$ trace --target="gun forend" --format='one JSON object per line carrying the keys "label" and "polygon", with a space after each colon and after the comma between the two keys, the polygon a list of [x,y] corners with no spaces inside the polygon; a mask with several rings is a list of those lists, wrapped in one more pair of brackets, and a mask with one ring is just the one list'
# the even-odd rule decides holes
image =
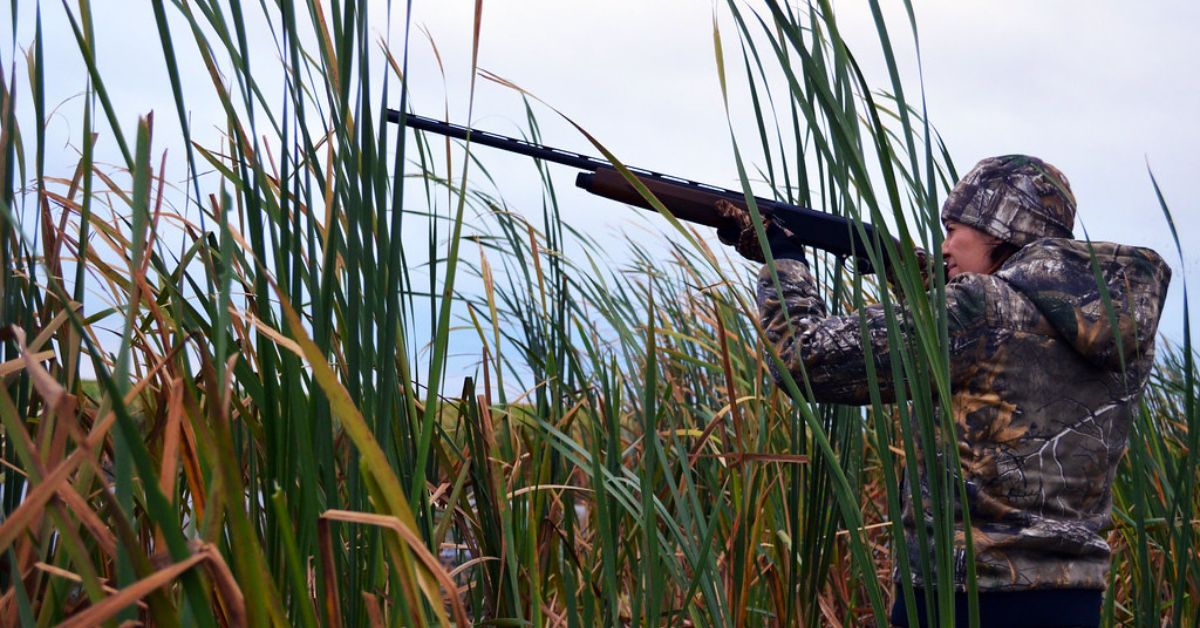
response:
{"label": "gun forend", "polygon": [[[716,214],[715,201],[725,195],[705,190],[700,190],[657,179],[634,174],[678,219],[717,228],[732,226],[732,222]],[[575,185],[593,194],[645,209],[654,210],[653,206],[614,168],[600,168],[593,172],[581,172],[577,176]],[[728,199],[736,205],[745,207],[744,198]]]}
{"label": "gun forend", "polygon": [[[862,225],[868,240],[861,237],[855,224],[846,218],[798,206],[756,197],[755,201],[760,211],[794,234],[801,244],[830,252],[843,257],[856,257],[856,267],[861,272],[874,272],[867,255],[869,241],[875,236],[874,228],[866,224]],[[665,179],[645,176],[634,174],[678,219],[717,228],[732,226],[732,222],[716,213],[715,202],[721,198],[743,209],[747,206],[744,196],[733,191],[709,186],[699,188],[692,182],[678,183]],[[611,168],[600,168],[593,172],[584,172],[577,175],[576,186],[600,196],[645,209],[654,209],[620,173]]]}

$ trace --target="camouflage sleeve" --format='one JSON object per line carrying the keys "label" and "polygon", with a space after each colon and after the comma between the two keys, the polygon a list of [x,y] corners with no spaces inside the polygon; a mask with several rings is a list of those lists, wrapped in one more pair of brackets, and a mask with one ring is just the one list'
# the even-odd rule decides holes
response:
{"label": "camouflage sleeve", "polygon": [[[760,319],[768,342],[779,354],[784,364],[798,383],[802,382],[802,372],[807,374],[816,401],[860,405],[870,402],[863,328],[865,321],[865,339],[873,356],[882,400],[886,403],[895,400],[895,386],[892,378],[886,313],[881,305],[873,305],[848,315],[830,316],[806,264],[792,260],[779,260],[776,266],[782,294],[777,293],[768,268],[764,267],[758,275],[757,296]],[[953,385],[966,362],[965,354],[976,350],[985,332],[984,317],[986,295],[982,283],[973,281],[957,281],[947,285],[947,300],[950,341],[951,380]],[[781,377],[771,365],[777,380]]]}

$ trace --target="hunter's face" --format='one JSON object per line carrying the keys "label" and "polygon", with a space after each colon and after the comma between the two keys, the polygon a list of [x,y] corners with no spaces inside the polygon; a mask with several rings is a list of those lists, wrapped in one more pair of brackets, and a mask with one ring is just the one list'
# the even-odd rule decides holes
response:
{"label": "hunter's face", "polygon": [[996,238],[972,227],[952,221],[946,221],[946,235],[942,245],[942,255],[946,265],[948,278],[952,279],[958,275],[967,272],[987,274],[993,271],[996,265],[991,259],[991,251],[999,242]]}

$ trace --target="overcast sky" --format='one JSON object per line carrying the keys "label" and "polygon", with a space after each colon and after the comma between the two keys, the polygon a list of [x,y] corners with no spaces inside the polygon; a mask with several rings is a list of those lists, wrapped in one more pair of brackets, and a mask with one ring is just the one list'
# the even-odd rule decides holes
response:
{"label": "overcast sky", "polygon": [[[1079,201],[1081,221],[1093,239],[1154,246],[1177,272],[1161,330],[1176,339],[1182,338],[1181,278],[1200,267],[1200,213],[1197,177],[1200,172],[1200,37],[1200,2],[1179,0],[1060,2],[1041,0],[915,1],[930,118],[942,135],[961,173],[984,156],[1016,152],[1040,155],[1067,173]],[[479,66],[513,81],[581,124],[628,163],[726,186],[736,186],[734,162],[715,69],[712,32],[714,10],[730,55],[737,51],[726,4],[692,0],[507,0],[484,2]],[[95,3],[100,64],[127,134],[133,131],[137,115],[157,110],[156,142],[159,148],[172,144],[174,112],[151,10],[140,3]],[[429,39],[414,29],[409,76],[416,111],[438,117],[447,105],[453,122],[467,122],[473,0],[414,0],[413,25],[428,31],[444,62],[445,81],[435,63]],[[622,209],[570,187],[575,173],[556,168],[565,219],[595,232],[644,231],[663,225],[661,220]],[[81,92],[85,82],[75,43],[58,3],[45,3],[48,102],[54,104]],[[885,87],[875,31],[865,2],[835,1],[839,23],[874,86]],[[517,133],[524,115],[520,98],[511,90],[485,81],[478,83],[471,123],[499,133]],[[477,151],[502,176],[500,190],[513,206],[540,214],[540,194],[527,162],[518,163]],[[884,2],[911,98],[915,97],[918,77],[908,25],[898,2]],[[537,109],[546,144],[593,153],[581,136],[545,108]],[[7,77],[32,38],[32,6],[22,4],[15,53],[7,25],[0,55]],[[1183,244],[1185,263],[1180,266],[1146,172],[1149,162],[1173,211]],[[733,80],[734,128],[746,145],[756,145],[743,86]],[[381,2],[371,2],[378,34],[398,50],[402,44],[402,2],[388,25]],[[276,55],[264,28],[251,27],[251,44],[268,94],[272,83],[266,68]],[[215,102],[190,98],[195,127],[213,134],[223,118]],[[180,43],[188,91],[212,92],[194,56]],[[77,121],[64,114],[47,133],[51,146],[77,142]],[[0,24],[13,24],[9,3],[2,3]]]}
{"label": "overcast sky", "polygon": [[[1018,152],[1040,156],[1066,172],[1078,200],[1080,221],[1092,239],[1152,246],[1172,265],[1176,274],[1161,330],[1176,339],[1182,338],[1182,275],[1194,276],[1200,264],[1200,122],[1200,37],[1200,2],[1185,0],[1049,2],[1043,0],[917,1],[915,5],[930,118],[942,135],[961,173],[985,156]],[[713,3],[687,0],[580,2],[519,0],[484,4],[479,66],[517,83],[578,122],[628,163],[735,187],[736,174],[717,77],[712,38]],[[446,65],[447,83],[444,89],[423,41],[413,43],[410,73],[415,105],[422,114],[439,115],[447,93],[451,116],[462,122],[466,114],[472,1],[416,2],[413,20],[429,29]],[[887,86],[875,29],[866,2],[834,2],[841,28],[875,87]],[[507,89],[483,81],[477,88],[472,122],[481,128],[510,133],[524,116],[518,99]],[[912,99],[919,79],[909,28],[899,2],[883,2]],[[583,221],[619,219],[603,203],[563,191],[563,204]],[[1150,164],[1174,215],[1183,245],[1185,266],[1181,267],[1147,173]],[[592,153],[575,131],[543,114],[544,141]],[[755,142],[743,91],[734,104],[735,128],[748,146]],[[715,9],[729,56],[735,37],[723,2]]]}

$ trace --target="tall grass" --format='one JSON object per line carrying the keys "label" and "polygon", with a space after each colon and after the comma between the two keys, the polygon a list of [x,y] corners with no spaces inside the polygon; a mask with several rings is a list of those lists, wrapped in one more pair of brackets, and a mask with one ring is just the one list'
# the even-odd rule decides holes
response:
{"label": "tall grass", "polygon": [[[48,66],[39,13],[24,78],[3,76],[0,241],[4,264],[0,406],[4,452],[0,620],[4,625],[109,624],[135,619],[166,625],[652,624],[884,624],[893,595],[915,596],[910,585],[892,591],[890,572],[914,562],[932,584],[928,605],[948,617],[955,502],[964,488],[935,459],[956,460],[948,403],[942,283],[924,300],[911,249],[881,238],[872,256],[902,261],[897,297],[830,259],[813,259],[830,303],[840,312],[881,300],[892,314],[893,371],[873,377],[910,381],[914,396],[885,404],[878,378],[866,409],[804,402],[805,379],[773,383],[751,301],[749,268],[679,227],[658,249],[630,240],[628,261],[616,263],[564,216],[545,164],[533,163],[544,186],[541,212],[509,206],[490,181],[487,158],[384,124],[386,106],[407,109],[407,37],[379,55],[368,15],[355,4],[151,2],[177,109],[147,113],[126,135],[98,70],[89,2],[63,6],[90,78],[79,112],[79,162],[73,172],[45,172]],[[827,2],[750,8],[730,2],[733,31],[715,31],[721,86],[736,62],[748,77],[745,91],[728,88],[727,102],[747,97],[758,121],[757,145],[731,141],[744,188],[879,225],[892,222],[901,241],[937,250],[939,197],[957,176],[918,99],[909,98],[881,8],[870,2],[887,80],[880,92],[864,78]],[[1193,351],[1186,327],[1183,346],[1165,351],[1148,389],[1116,487],[1113,578],[1106,601],[1107,623],[1192,625],[1200,586],[1195,548],[1197,420]],[[907,556],[899,539],[899,503],[922,467],[930,474],[935,520],[921,542],[941,551]],[[226,117],[220,145],[194,144],[182,80],[206,78]],[[245,24],[262,18],[272,25],[276,56],[251,56]],[[188,144],[164,157],[153,138],[166,124],[178,127]],[[452,372],[452,353],[467,345],[479,360],[467,377]],[[121,162],[115,170],[95,162],[97,141],[117,143]],[[264,93],[264,67],[283,71],[282,93]],[[203,67],[181,65],[185,47],[200,55]],[[527,135],[541,139],[531,105]]]}

